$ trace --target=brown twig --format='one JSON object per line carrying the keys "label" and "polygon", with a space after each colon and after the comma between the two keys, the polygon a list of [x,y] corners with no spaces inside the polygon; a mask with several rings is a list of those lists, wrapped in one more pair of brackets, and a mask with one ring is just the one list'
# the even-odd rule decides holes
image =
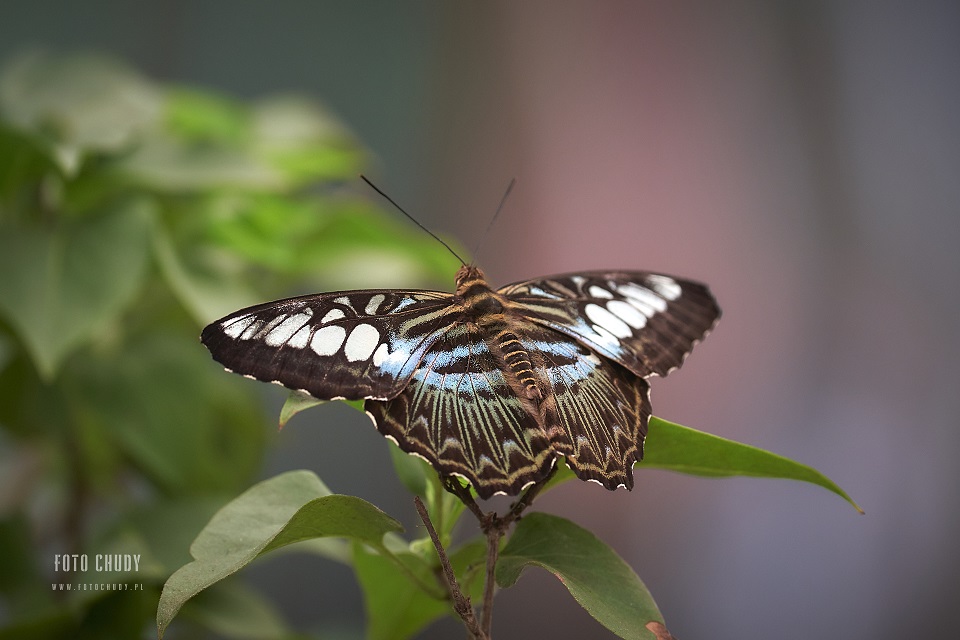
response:
{"label": "brown twig", "polygon": [[524,510],[530,507],[536,497],[553,476],[556,470],[556,465],[543,479],[528,487],[520,497],[513,503],[505,515],[501,516],[494,512],[484,512],[475,501],[468,487],[464,487],[457,478],[446,478],[444,484],[445,488],[459,498],[470,511],[475,515],[486,538],[487,545],[486,568],[483,599],[481,611],[481,629],[487,638],[491,635],[493,603],[496,588],[495,579],[495,569],[499,554],[500,541],[513,523],[520,519]]}
{"label": "brown twig", "polygon": [[455,610],[466,626],[473,640],[489,640],[488,634],[483,631],[478,623],[473,607],[468,596],[464,595],[457,581],[455,574],[427,511],[419,497],[415,495],[415,505],[420,516],[436,549]]}
{"label": "brown twig", "polygon": [[445,477],[443,483],[445,489],[456,496],[475,516],[481,523],[488,515],[483,512],[477,504],[472,495],[469,487],[464,487],[456,477]]}
{"label": "brown twig", "polygon": [[490,635],[492,627],[492,619],[493,603],[495,592],[495,568],[499,553],[500,541],[506,531],[506,527],[510,525],[493,514],[500,524],[501,522],[506,526],[498,526],[492,527],[485,531],[487,542],[486,572],[484,588],[483,606],[481,612],[481,627],[486,634]]}

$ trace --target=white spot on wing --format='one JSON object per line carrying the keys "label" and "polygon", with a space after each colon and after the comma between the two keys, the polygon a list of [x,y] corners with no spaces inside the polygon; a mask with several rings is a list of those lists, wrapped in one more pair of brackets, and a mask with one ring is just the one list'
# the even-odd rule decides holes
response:
{"label": "white spot on wing", "polygon": [[310,343],[311,348],[318,356],[330,356],[335,354],[343,344],[346,337],[346,330],[342,327],[333,325],[320,328],[315,332]]}
{"label": "white spot on wing", "polygon": [[365,308],[365,313],[369,315],[375,314],[380,305],[381,305],[386,297],[382,294],[377,294],[372,297],[368,303]]}
{"label": "white spot on wing", "polygon": [[260,330],[263,326],[263,321],[255,318],[253,322],[247,327],[239,338],[239,339],[244,340],[248,340],[253,338]]}
{"label": "white spot on wing", "polygon": [[619,338],[624,338],[632,335],[632,329],[623,321],[606,309],[595,304],[587,304],[584,311],[590,320]]}
{"label": "white spot on wing", "polygon": [[291,347],[298,349],[303,349],[307,346],[309,342],[311,329],[309,325],[305,325],[291,337],[287,343]]}
{"label": "white spot on wing", "polygon": [[667,302],[652,291],[633,284],[627,284],[619,287],[618,291],[627,298],[627,301],[648,317],[652,317],[655,313],[665,311],[667,307]]}
{"label": "white spot on wing", "polygon": [[389,347],[387,343],[382,343],[376,350],[373,355],[372,361],[374,365],[378,367],[382,365],[384,361],[388,358],[389,354]]}
{"label": "white spot on wing", "polygon": [[234,339],[238,339],[241,335],[256,319],[253,315],[249,315],[227,321],[221,324],[221,328],[225,334]]}
{"label": "white spot on wing", "polygon": [[344,318],[345,314],[342,310],[338,308],[334,308],[329,311],[325,314],[321,320],[322,325],[323,324],[336,320]]}
{"label": "white spot on wing", "polygon": [[271,330],[264,338],[264,342],[272,347],[278,347],[290,341],[294,334],[300,330],[309,321],[311,316],[305,313],[296,313],[286,318]]}
{"label": "white spot on wing", "polygon": [[593,285],[587,290],[589,295],[595,298],[604,298],[608,299],[613,298],[613,295],[607,290],[601,287]]}
{"label": "white spot on wing", "polygon": [[651,274],[646,277],[646,283],[649,285],[658,293],[669,300],[676,300],[682,293],[682,289],[678,283],[668,276],[656,274]]}
{"label": "white spot on wing", "polygon": [[380,340],[380,333],[376,328],[368,324],[359,324],[353,329],[348,338],[344,347],[344,351],[346,358],[350,361],[355,361],[364,360],[370,357],[376,348]]}
{"label": "white spot on wing", "polygon": [[647,321],[647,317],[634,307],[626,302],[618,300],[612,300],[606,303],[606,306],[609,311],[635,329],[643,328]]}

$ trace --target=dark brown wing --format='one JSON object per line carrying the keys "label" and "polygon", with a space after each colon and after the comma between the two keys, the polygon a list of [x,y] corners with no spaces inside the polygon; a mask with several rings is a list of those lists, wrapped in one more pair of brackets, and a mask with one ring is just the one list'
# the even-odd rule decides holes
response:
{"label": "dark brown wing", "polygon": [[497,493],[516,494],[525,486],[543,478],[562,454],[580,478],[595,481],[610,489],[633,485],[632,464],[642,456],[642,445],[650,412],[647,381],[601,357],[564,335],[528,322],[511,327],[526,350],[546,395],[539,401],[519,397],[505,376],[510,375],[474,325],[458,324],[433,343],[405,389],[391,401],[367,401],[365,407],[379,430],[408,452],[423,456],[443,474],[463,477],[473,485],[482,499]]}
{"label": "dark brown wing", "polygon": [[200,338],[215,359],[230,370],[262,381],[276,382],[294,390],[302,390],[320,399],[390,398],[400,392],[407,383],[438,331],[449,324],[448,314],[454,312],[451,294],[425,291],[368,290],[311,295],[263,304],[238,311],[207,326]]}
{"label": "dark brown wing", "polygon": [[510,284],[498,290],[518,306],[520,312],[534,322],[570,336],[598,353],[619,363],[640,376],[663,375],[680,366],[695,344],[704,338],[720,316],[720,310],[706,286],[696,282],[648,272],[597,271],[562,275]]}
{"label": "dark brown wing", "polygon": [[497,493],[516,494],[526,485],[544,477],[553,465],[556,455],[546,434],[538,422],[535,405],[515,395],[507,381],[499,358],[492,353],[473,324],[456,324],[433,342],[404,390],[388,401],[366,401],[365,409],[381,432],[395,441],[403,450],[424,457],[444,476],[458,476],[466,479],[474,486],[482,499]]}

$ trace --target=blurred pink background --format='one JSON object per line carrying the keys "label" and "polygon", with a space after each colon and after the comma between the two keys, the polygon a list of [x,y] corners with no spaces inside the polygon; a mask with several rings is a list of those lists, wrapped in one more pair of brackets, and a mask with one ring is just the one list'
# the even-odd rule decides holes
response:
{"label": "blurred pink background", "polygon": [[[956,390],[960,352],[960,7],[954,3],[631,2],[281,2],[259,5],[218,2],[92,2],[80,9],[42,0],[4,3],[0,52],[5,57],[27,46],[115,51],[158,79],[205,84],[243,97],[298,90],[325,100],[378,156],[378,183],[434,229],[475,246],[511,177],[519,181],[500,219],[483,241],[478,260],[498,284],[563,271],[599,268],[651,269],[709,282],[724,311],[723,321],[680,371],[654,383],[654,411],[665,418],[775,451],[821,470],[842,486],[867,512],[861,517],[838,497],[812,485],[761,479],[708,480],[641,470],[633,493],[570,482],[537,505],[593,529],[632,565],[656,597],[672,632],[681,639],[950,637],[960,596],[959,505],[960,397]],[[283,430],[264,476],[301,465],[315,469],[335,490],[359,494],[414,525],[411,504],[400,488],[385,485],[386,448],[361,417],[331,408]],[[319,560],[282,562],[250,572],[301,627],[358,637],[363,604],[347,573]],[[497,600],[494,637],[609,637],[544,573],[531,571]],[[455,624],[428,629],[424,638],[461,637]]]}
{"label": "blurred pink background", "polygon": [[[605,494],[590,486],[565,487],[538,505],[595,528],[633,565],[657,598],[673,633],[682,638],[945,637],[960,597],[957,494],[960,403],[957,396],[960,205],[960,14],[955,4],[795,5],[784,3],[668,3],[499,3],[491,13],[461,9],[449,22],[449,58],[442,63],[439,137],[434,142],[438,188],[435,208],[449,208],[462,238],[477,232],[510,175],[520,180],[501,222],[486,241],[480,258],[497,281],[593,267],[652,268],[709,282],[725,311],[720,325],[679,372],[654,384],[654,411],[663,417],[776,451],[817,467],[842,485],[867,511],[863,518],[833,496],[810,486],[767,480],[697,480],[660,472],[641,472],[634,493]],[[535,633],[544,623],[563,637],[575,620],[558,596],[538,600],[553,579],[529,576],[524,595],[504,594],[498,615],[512,614],[516,638]]]}

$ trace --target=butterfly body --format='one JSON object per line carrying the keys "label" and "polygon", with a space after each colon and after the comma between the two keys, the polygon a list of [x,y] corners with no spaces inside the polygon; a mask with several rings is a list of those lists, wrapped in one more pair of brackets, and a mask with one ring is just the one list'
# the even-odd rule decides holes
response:
{"label": "butterfly body", "polygon": [[347,291],[294,298],[243,309],[207,326],[201,338],[216,359],[230,370],[306,392],[321,399],[365,399],[365,409],[380,431],[406,451],[427,459],[441,475],[465,477],[484,499],[496,493],[516,494],[524,487],[545,477],[561,455],[581,479],[593,480],[610,489],[633,486],[632,464],[640,458],[650,412],[648,376],[664,375],[677,366],[717,320],[720,311],[706,287],[698,283],[645,272],[586,272],[520,282],[494,290],[477,267],[466,265],[457,273],[455,293],[393,290]]}

